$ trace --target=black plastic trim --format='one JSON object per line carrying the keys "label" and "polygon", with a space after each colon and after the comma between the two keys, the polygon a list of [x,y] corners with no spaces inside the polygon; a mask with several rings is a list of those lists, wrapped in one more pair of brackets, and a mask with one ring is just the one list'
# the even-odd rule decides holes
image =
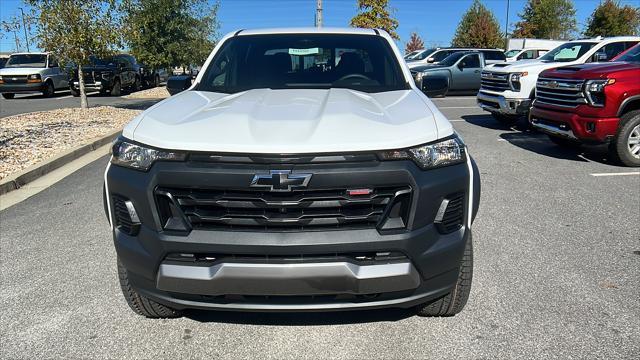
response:
{"label": "black plastic trim", "polygon": [[625,99],[620,105],[617,114],[618,117],[621,117],[624,113],[627,106],[629,104],[635,101],[640,101],[640,95],[635,95]]}

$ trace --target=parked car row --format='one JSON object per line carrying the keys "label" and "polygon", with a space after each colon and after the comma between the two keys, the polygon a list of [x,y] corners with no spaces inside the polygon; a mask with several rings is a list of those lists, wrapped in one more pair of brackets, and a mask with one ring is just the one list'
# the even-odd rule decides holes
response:
{"label": "parked car row", "polygon": [[[46,97],[52,97],[57,90],[71,90],[72,95],[80,96],[77,66],[72,65],[62,68],[53,54],[44,52],[37,53],[20,53],[12,54],[8,59],[4,67],[0,69],[0,92],[5,99],[13,99],[16,93],[41,93]],[[136,91],[144,87],[155,87],[167,81],[168,73],[163,69],[150,69],[137,62],[133,56],[126,54],[119,54],[107,59],[100,59],[92,57],[89,65],[83,67],[83,76],[86,89],[100,92],[102,94],[120,95],[123,89]]]}

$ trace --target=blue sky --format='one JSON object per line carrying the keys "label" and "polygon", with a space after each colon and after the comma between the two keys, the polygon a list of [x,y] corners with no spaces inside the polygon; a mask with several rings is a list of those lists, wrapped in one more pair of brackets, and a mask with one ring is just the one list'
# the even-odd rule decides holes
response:
{"label": "blue sky", "polygon": [[[427,45],[449,45],[462,14],[471,6],[472,0],[390,0],[390,4],[400,24],[398,31],[401,38],[399,45],[403,46],[412,31],[419,33]],[[220,17],[222,34],[241,28],[305,26],[313,26],[316,0],[221,0]],[[356,0],[324,0],[324,26],[348,26],[350,20],[356,12]],[[577,17],[580,31],[584,28],[587,19],[601,0],[574,0],[577,11]],[[483,0],[484,4],[493,12],[504,30],[507,0]],[[21,0],[0,0],[0,20],[19,14],[18,7],[23,5]],[[510,28],[518,19],[517,14],[521,12],[527,0],[510,0],[509,22]],[[0,51],[14,51],[13,34],[4,34],[0,41]],[[640,0],[622,0],[622,4],[631,4],[640,7]]]}

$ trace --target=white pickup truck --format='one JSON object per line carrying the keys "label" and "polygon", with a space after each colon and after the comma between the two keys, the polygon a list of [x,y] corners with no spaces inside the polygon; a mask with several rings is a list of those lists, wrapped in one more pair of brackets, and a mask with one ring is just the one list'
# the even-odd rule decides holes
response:
{"label": "white pickup truck", "polygon": [[559,46],[538,59],[488,65],[481,74],[481,87],[477,95],[477,103],[483,109],[490,112],[498,121],[509,123],[513,122],[521,116],[528,116],[529,110],[536,96],[535,87],[539,74],[545,70],[562,66],[594,62],[609,61],[623,51],[640,42],[640,37],[614,37],[610,38],[596,38],[571,41]]}

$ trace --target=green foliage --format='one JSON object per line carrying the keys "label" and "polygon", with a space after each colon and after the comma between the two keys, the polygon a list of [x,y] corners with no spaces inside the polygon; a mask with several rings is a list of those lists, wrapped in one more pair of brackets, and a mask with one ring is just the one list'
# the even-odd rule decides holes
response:
{"label": "green foliage", "polygon": [[219,24],[217,19],[218,1],[211,6],[207,0],[125,0],[124,4],[126,41],[132,54],[143,63],[153,68],[163,68],[177,66],[199,65],[203,63],[213,48],[218,34]]}
{"label": "green foliage", "polygon": [[121,43],[118,14],[115,1],[111,0],[30,0],[29,2],[36,12],[38,21],[37,28],[39,47],[56,55],[61,61],[84,65],[89,62],[89,56],[106,57],[114,53]]}
{"label": "green foliage", "polygon": [[389,0],[359,0],[357,1],[359,13],[351,19],[350,25],[353,27],[368,28],[378,28],[387,31],[393,39],[400,40],[396,30],[399,24],[397,20],[391,17],[389,6]]}
{"label": "green foliage", "polygon": [[420,36],[416,33],[412,32],[410,36],[410,40],[406,43],[405,50],[405,54],[408,54],[414,51],[419,50],[424,48],[424,43]]}
{"label": "green foliage", "polygon": [[528,0],[523,12],[519,14],[521,21],[516,24],[516,28],[512,36],[518,38],[543,38],[568,40],[573,37],[577,29],[575,13],[576,15],[576,10],[571,0]]}
{"label": "green foliage", "polygon": [[590,37],[603,36],[607,37],[611,36],[636,35],[640,32],[640,8],[634,7],[629,5],[621,6],[619,1],[609,0],[604,0],[594,11],[589,19],[584,35]]}
{"label": "green foliage", "polygon": [[474,0],[474,2],[464,15],[459,24],[452,42],[452,46],[461,47],[500,48],[503,44],[503,38],[501,34],[500,27],[493,13],[489,10],[478,0]]}

